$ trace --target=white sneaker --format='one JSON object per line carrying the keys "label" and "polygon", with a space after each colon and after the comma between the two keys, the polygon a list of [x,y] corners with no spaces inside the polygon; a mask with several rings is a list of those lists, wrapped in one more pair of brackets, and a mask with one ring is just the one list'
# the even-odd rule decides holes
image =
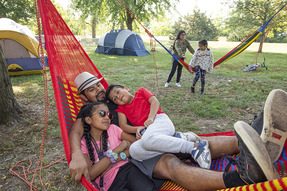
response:
{"label": "white sneaker", "polygon": [[166,82],[164,86],[164,87],[168,87],[169,85],[170,84]]}
{"label": "white sneaker", "polygon": [[202,140],[201,139],[199,136],[192,132],[186,132],[182,134],[187,138],[187,141],[193,142],[198,141]]}
{"label": "white sneaker", "polygon": [[178,87],[181,87],[180,83],[176,83],[177,88]]}
{"label": "white sneaker", "polygon": [[201,168],[209,169],[211,165],[211,153],[210,153],[208,141],[204,140],[200,140],[202,141],[199,141],[197,148],[193,149],[191,153],[192,158],[198,163]]}
{"label": "white sneaker", "polygon": [[187,141],[193,142],[200,141],[201,139],[199,136],[192,132],[186,132],[184,133],[180,132],[176,132],[175,135],[175,137],[177,137]]}

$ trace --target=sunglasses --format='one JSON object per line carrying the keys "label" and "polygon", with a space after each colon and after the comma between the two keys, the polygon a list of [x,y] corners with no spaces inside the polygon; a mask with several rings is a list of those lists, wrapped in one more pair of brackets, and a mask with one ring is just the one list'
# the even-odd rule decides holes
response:
{"label": "sunglasses", "polygon": [[110,121],[113,117],[112,113],[104,111],[105,110],[100,110],[99,113],[101,117],[105,117],[107,115],[109,117]]}

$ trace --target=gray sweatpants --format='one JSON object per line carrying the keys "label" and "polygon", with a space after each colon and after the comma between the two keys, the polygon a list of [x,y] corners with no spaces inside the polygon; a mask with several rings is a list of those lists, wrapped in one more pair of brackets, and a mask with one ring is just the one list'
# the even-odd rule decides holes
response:
{"label": "gray sweatpants", "polygon": [[156,156],[165,153],[190,153],[194,147],[194,143],[179,138],[173,137],[175,130],[174,126],[172,122],[166,114],[157,114],[155,118],[153,123],[147,128],[140,140],[138,140],[131,145],[129,149],[131,157],[139,161],[145,160]]}

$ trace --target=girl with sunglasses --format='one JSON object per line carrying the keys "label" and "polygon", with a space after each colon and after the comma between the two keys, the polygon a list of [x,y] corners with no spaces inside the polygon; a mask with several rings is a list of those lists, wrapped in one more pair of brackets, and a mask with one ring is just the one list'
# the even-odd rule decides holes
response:
{"label": "girl with sunglasses", "polygon": [[82,120],[84,128],[84,134],[81,143],[81,148],[86,160],[89,165],[89,171],[92,182],[99,190],[107,191],[120,190],[133,190],[138,191],[151,190],[155,190],[153,182],[128,160],[130,142],[132,142],[136,139],[131,135],[124,132],[118,126],[111,124],[112,115],[109,111],[105,103],[99,102],[85,104],[81,109],[83,115]]}

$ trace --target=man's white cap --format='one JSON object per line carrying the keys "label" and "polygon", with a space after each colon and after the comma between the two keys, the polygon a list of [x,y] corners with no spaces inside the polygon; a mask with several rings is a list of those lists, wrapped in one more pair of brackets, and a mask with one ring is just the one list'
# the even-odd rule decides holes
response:
{"label": "man's white cap", "polygon": [[78,90],[78,94],[79,94],[84,90],[94,84],[100,82],[103,78],[103,77],[99,79],[93,75],[88,72],[84,72],[80,74],[76,77],[74,81]]}

